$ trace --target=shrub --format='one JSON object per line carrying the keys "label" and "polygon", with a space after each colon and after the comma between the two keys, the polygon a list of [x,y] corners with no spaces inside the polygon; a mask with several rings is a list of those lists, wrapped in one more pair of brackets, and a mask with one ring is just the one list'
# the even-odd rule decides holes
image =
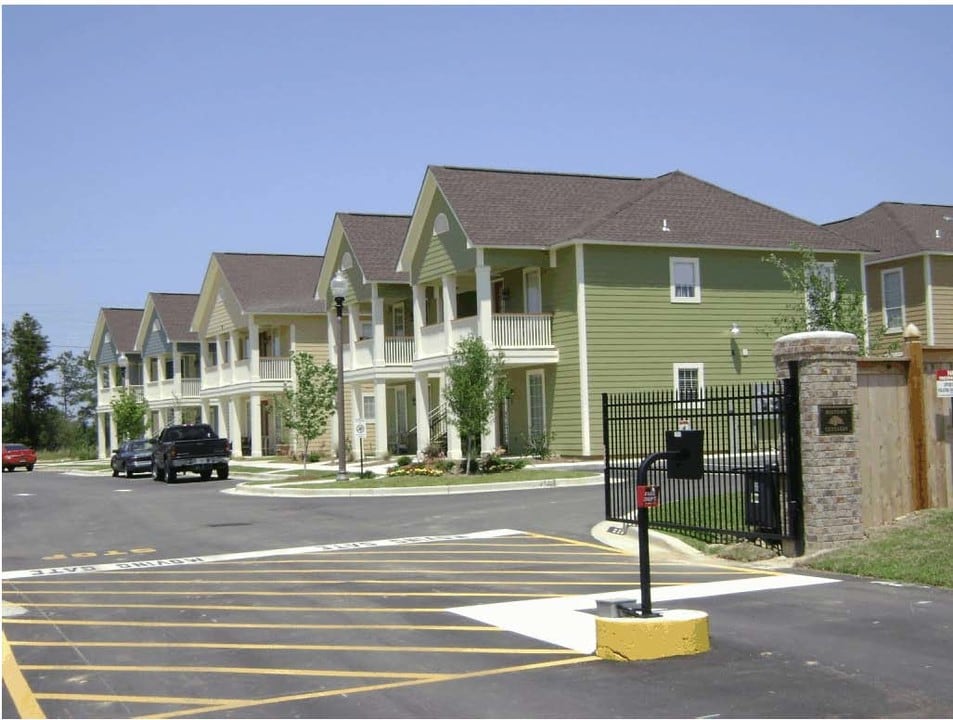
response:
{"label": "shrub", "polygon": [[532,456],[539,459],[546,459],[552,456],[551,443],[555,438],[555,433],[549,432],[543,433],[533,433],[524,439],[524,443],[527,453]]}
{"label": "shrub", "polygon": [[398,467],[403,467],[412,463],[412,458],[408,456],[404,455],[397,458],[396,462]]}
{"label": "shrub", "polygon": [[480,459],[477,468],[480,473],[488,474],[512,471],[520,469],[525,466],[526,462],[520,459],[508,459],[503,457],[502,449],[498,449],[493,452],[483,455]]}
{"label": "shrub", "polygon": [[401,466],[395,466],[389,469],[387,474],[392,477],[413,476],[421,476],[438,477],[444,474],[443,470],[421,463],[412,463]]}

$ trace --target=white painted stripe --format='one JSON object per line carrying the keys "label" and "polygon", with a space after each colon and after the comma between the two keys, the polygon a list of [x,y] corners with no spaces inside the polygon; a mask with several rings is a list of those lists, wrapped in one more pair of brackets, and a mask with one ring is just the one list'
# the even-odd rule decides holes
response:
{"label": "white painted stripe", "polygon": [[433,535],[318,545],[224,554],[208,556],[194,556],[182,558],[139,560],[114,563],[11,571],[2,573],[2,580],[23,578],[81,574],[85,573],[197,564],[303,554],[329,552],[333,551],[432,543],[456,540],[487,539],[526,534],[522,531],[506,529],[497,529],[453,535]]}
{"label": "white painted stripe", "polygon": [[[596,609],[596,600],[640,600],[640,590],[634,589],[610,593],[529,600],[450,608],[449,611],[486,624],[586,654],[595,652],[595,615],[588,612]],[[655,588],[652,593],[653,609],[659,610],[658,603],[747,592],[781,589],[839,582],[835,579],[789,574],[780,574],[771,576]]]}

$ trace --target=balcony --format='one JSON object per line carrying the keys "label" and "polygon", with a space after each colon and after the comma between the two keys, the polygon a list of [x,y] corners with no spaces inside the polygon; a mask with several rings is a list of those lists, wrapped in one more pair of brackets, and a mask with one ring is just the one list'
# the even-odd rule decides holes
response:
{"label": "balcony", "polygon": [[[497,313],[492,316],[491,325],[492,337],[487,340],[494,349],[503,351],[508,364],[549,363],[558,361],[558,350],[554,347],[552,339],[552,314]],[[470,316],[452,321],[450,327],[450,338],[447,337],[442,323],[421,327],[421,348],[416,359],[435,358],[451,354],[454,348],[464,337],[479,335],[478,317]]]}
{"label": "balcony", "polygon": [[279,380],[286,381],[292,379],[292,363],[290,357],[259,357],[259,378],[262,380]]}
{"label": "balcony", "polygon": [[530,314],[500,313],[493,316],[492,321],[493,343],[495,347],[500,349],[515,348],[547,348],[552,347],[552,316],[548,314]]}
{"label": "balcony", "polygon": [[[409,368],[413,361],[414,349],[414,339],[410,337],[385,337],[383,347],[383,366],[387,368],[399,368],[403,366]],[[348,344],[343,347],[343,364],[345,371],[357,371],[370,369],[375,367],[375,353],[374,342],[371,338],[355,342],[352,350]]]}
{"label": "balcony", "polygon": [[145,396],[143,385],[130,385],[125,387],[121,386],[102,388],[98,394],[98,406],[107,406],[111,405],[112,400],[119,396],[119,390],[126,389],[133,393],[137,400],[142,401]]}

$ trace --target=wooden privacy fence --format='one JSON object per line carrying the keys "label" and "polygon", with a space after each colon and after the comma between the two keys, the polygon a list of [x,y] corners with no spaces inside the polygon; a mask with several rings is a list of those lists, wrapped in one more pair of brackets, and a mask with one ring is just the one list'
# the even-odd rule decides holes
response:
{"label": "wooden privacy fence", "polygon": [[918,331],[908,327],[905,337],[903,356],[880,359],[861,358],[858,363],[856,421],[860,475],[862,484],[862,518],[865,527],[879,526],[911,511],[934,507],[953,508],[953,399],[937,397],[936,370],[953,370],[953,348],[923,347]]}

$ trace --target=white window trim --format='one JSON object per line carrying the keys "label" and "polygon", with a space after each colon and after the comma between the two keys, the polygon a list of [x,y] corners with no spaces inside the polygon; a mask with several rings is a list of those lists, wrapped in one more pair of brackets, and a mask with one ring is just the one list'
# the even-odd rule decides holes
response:
{"label": "white window trim", "polygon": [[704,363],[673,363],[673,386],[676,397],[680,403],[693,403],[696,401],[690,400],[682,401],[680,397],[679,374],[680,370],[696,370],[698,379],[698,393],[699,399],[704,397]]}
{"label": "white window trim", "polygon": [[[902,332],[905,325],[905,288],[903,268],[892,268],[881,271],[881,295],[882,311],[884,332],[892,334]],[[886,277],[892,274],[896,274],[899,276],[900,306],[900,313],[901,317],[899,326],[893,327],[888,326],[887,318]]]}
{"label": "white window trim", "polygon": [[[374,394],[362,393],[361,398],[361,411],[363,416],[362,419],[365,423],[376,423],[376,397]],[[372,402],[374,407],[374,413],[372,416],[368,416],[367,411],[367,401],[369,398]]]}
{"label": "white window trim", "polygon": [[527,371],[526,376],[526,387],[527,433],[531,435],[533,431],[532,422],[532,403],[530,378],[539,376],[542,395],[541,394],[542,432],[545,436],[547,432],[546,417],[545,376],[545,371],[541,369]]}
{"label": "white window trim", "polygon": [[542,282],[541,271],[539,267],[529,267],[523,269],[523,310],[527,315],[531,312],[529,308],[529,285],[527,278],[532,275],[535,275],[537,282],[537,286],[539,294],[539,310],[534,312],[542,312]]}
{"label": "white window trim", "polygon": [[[701,303],[701,293],[700,262],[699,258],[681,257],[670,257],[670,299],[672,303],[691,303],[696,304]],[[677,263],[685,263],[693,265],[694,275],[694,291],[692,297],[685,297],[677,296],[676,292],[675,273],[675,267]]]}

